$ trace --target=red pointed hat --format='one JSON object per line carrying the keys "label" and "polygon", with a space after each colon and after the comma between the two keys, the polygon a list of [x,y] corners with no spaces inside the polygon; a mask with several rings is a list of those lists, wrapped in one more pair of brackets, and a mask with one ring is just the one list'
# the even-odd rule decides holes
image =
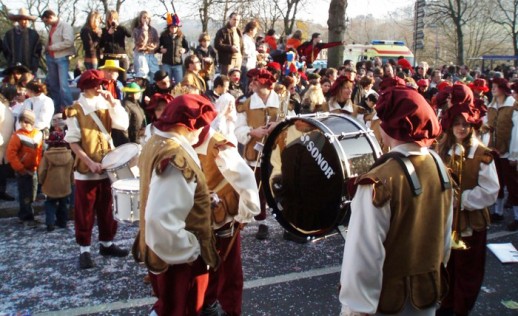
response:
{"label": "red pointed hat", "polygon": [[399,85],[386,88],[381,94],[376,106],[377,114],[381,121],[381,127],[386,134],[397,140],[408,142],[414,142],[421,146],[430,146],[436,137],[440,135],[441,131],[441,127],[435,113],[426,100],[417,90]]}
{"label": "red pointed hat", "polygon": [[159,130],[166,131],[170,130],[175,125],[182,125],[186,127],[190,130],[196,130],[208,125],[213,121],[217,114],[211,102],[204,96],[193,94],[185,94],[177,97],[175,99],[168,103],[164,111],[154,124]]}
{"label": "red pointed hat", "polygon": [[441,119],[441,123],[443,130],[447,130],[453,127],[453,123],[458,116],[463,116],[467,123],[473,124],[475,128],[480,127],[482,122],[479,109],[475,106],[473,92],[469,87],[461,83],[457,83],[453,85],[451,94],[452,98],[451,100],[452,106],[443,112]]}

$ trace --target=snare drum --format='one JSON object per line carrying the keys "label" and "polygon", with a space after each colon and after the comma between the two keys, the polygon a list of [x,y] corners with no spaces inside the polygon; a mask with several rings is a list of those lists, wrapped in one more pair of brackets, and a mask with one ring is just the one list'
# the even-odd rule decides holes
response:
{"label": "snare drum", "polygon": [[277,221],[287,230],[299,236],[315,238],[328,233],[339,225],[347,225],[350,214],[349,205],[352,197],[347,190],[348,180],[368,171],[370,167],[381,154],[381,150],[373,133],[357,120],[346,115],[329,113],[318,113],[288,118],[278,124],[268,137],[264,146],[261,167],[263,188],[267,200]]}
{"label": "snare drum", "polygon": [[112,185],[113,211],[114,219],[122,223],[132,223],[139,220],[140,197],[139,192],[139,179],[124,179],[116,181]]}
{"label": "snare drum", "polygon": [[140,149],[139,145],[134,143],[126,143],[109,152],[101,161],[102,168],[105,169],[112,183],[113,183],[121,179],[131,179],[138,178],[139,174],[138,166],[137,166]]}

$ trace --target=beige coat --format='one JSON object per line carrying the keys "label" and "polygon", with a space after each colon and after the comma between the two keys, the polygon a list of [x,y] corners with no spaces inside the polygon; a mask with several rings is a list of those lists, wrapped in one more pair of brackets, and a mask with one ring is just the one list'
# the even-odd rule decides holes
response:
{"label": "beige coat", "polygon": [[71,187],[74,179],[73,176],[73,170],[74,160],[70,149],[63,147],[51,147],[44,153],[43,158],[38,169],[38,175],[39,181],[42,185],[42,192],[50,198],[62,198],[71,194]]}

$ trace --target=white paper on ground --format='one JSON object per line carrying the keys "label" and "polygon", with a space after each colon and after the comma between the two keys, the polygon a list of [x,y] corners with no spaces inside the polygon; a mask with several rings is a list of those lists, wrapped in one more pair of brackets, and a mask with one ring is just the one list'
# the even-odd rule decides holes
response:
{"label": "white paper on ground", "polygon": [[487,246],[495,255],[502,263],[509,263],[518,262],[518,252],[516,248],[514,247],[512,243],[490,243],[492,244],[487,244]]}

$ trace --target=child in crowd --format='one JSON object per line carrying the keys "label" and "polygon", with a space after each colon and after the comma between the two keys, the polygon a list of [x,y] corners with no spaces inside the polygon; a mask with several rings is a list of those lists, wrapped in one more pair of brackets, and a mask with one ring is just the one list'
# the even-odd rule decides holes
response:
{"label": "child in crowd", "polygon": [[49,137],[46,141],[48,148],[45,152],[38,170],[38,176],[40,184],[42,184],[42,191],[47,197],[45,203],[45,207],[47,231],[52,232],[56,225],[61,228],[66,228],[68,210],[67,205],[68,197],[71,193],[71,189],[73,181],[73,168],[74,160],[71,151],[64,140],[64,133],[61,131],[54,131],[50,133]]}
{"label": "child in crowd", "polygon": [[42,152],[43,136],[41,132],[34,128],[36,118],[34,112],[25,109],[18,118],[21,126],[12,136],[7,149],[7,159],[16,174],[18,184],[19,208],[18,218],[28,227],[34,227],[38,225],[34,218],[34,212],[32,207],[32,203],[35,199],[37,187],[37,178],[36,171],[41,159]]}

